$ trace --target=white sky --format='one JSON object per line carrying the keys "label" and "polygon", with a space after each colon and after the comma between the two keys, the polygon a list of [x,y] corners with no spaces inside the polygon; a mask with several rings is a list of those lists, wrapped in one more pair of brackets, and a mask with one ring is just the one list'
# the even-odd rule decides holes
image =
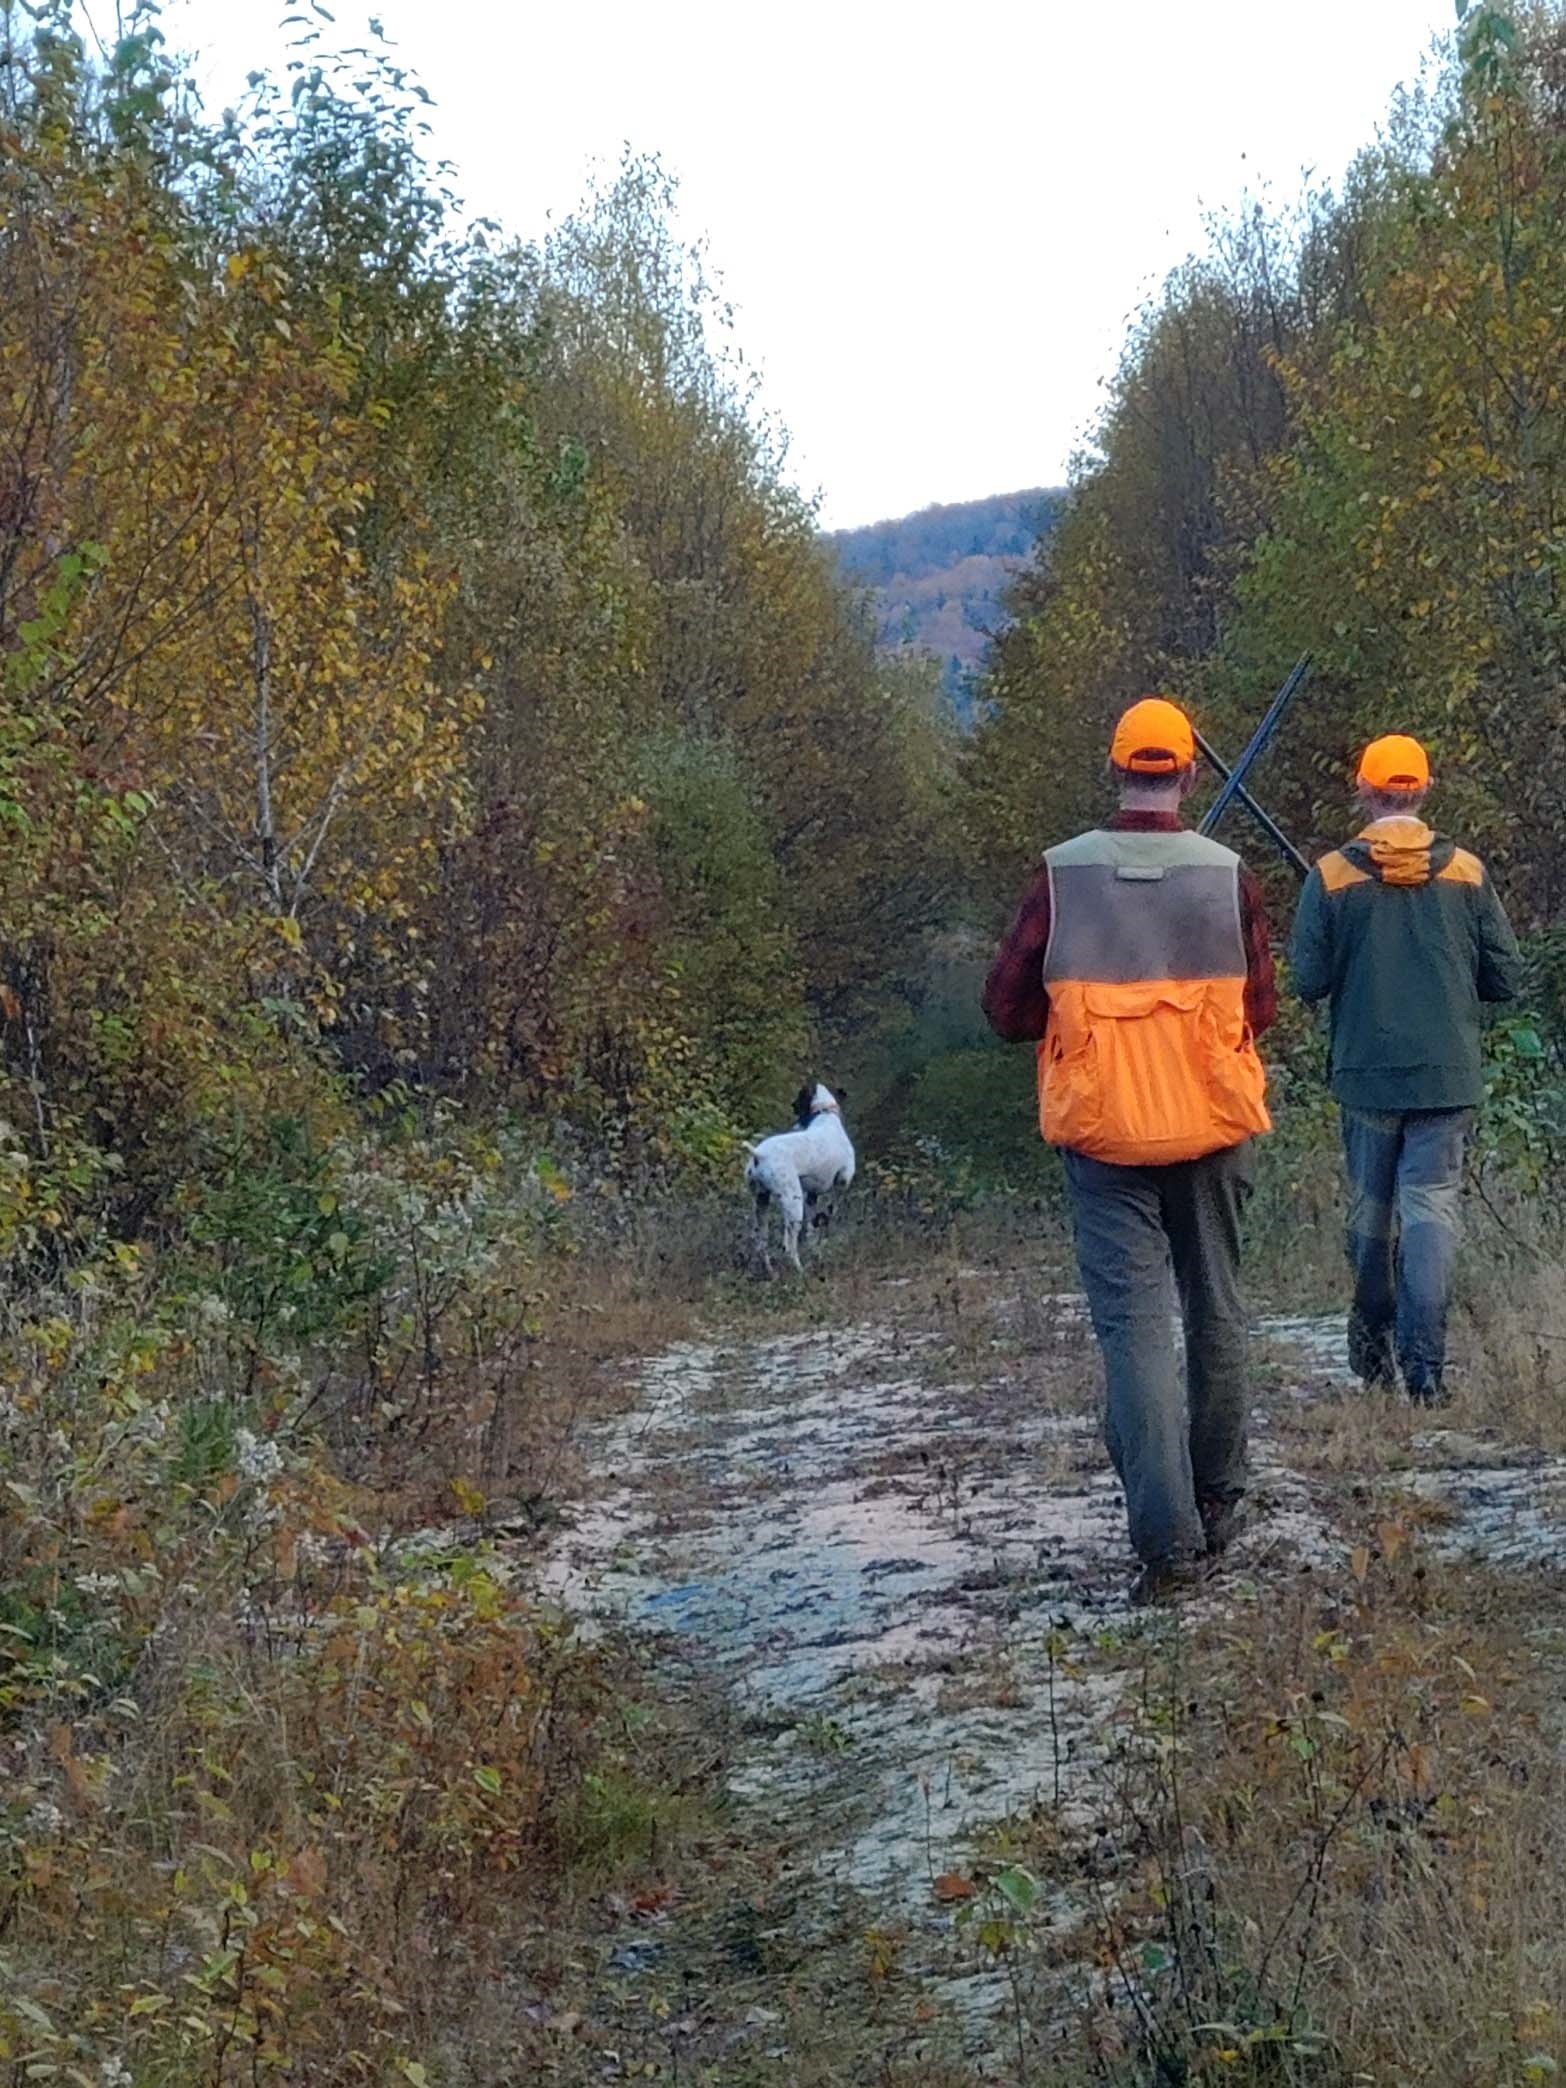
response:
{"label": "white sky", "polygon": [[[1452,0],[986,0],[965,9],[899,0],[397,0],[331,0],[341,42],[356,43],[373,11],[435,99],[435,146],[457,165],[469,207],[530,238],[577,202],[590,162],[615,160],[624,144],[658,152],[681,181],[684,230],[705,233],[769,404],[793,433],[793,472],[833,527],[1063,478],[1137,301],[1200,240],[1201,212],[1262,186],[1292,198],[1305,168],[1336,179],[1453,15]],[[198,52],[212,106],[236,98],[247,70],[279,60],[285,0],[169,0],[164,25],[176,46]]]}

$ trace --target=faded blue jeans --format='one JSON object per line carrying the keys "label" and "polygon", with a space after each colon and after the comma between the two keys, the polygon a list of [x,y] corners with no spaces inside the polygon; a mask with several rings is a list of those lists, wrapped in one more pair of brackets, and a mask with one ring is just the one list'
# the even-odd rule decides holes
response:
{"label": "faded blue jeans", "polygon": [[[1231,1502],[1245,1490],[1247,1470],[1247,1314],[1240,1288],[1241,1210],[1251,1188],[1253,1163],[1248,1142],[1194,1161],[1157,1166],[1111,1165],[1068,1150],[1062,1155],[1073,1207],[1079,1267],[1106,1370],[1106,1444],[1125,1492],[1132,1547],[1145,1563],[1196,1556],[1206,1549],[1200,1502]],[[1177,1301],[1183,1328],[1186,1371],[1183,1386],[1172,1322]]]}
{"label": "faded blue jeans", "polygon": [[1348,1331],[1351,1367],[1367,1385],[1391,1386],[1400,1365],[1408,1394],[1424,1402],[1442,1398],[1447,1322],[1459,1246],[1461,1189],[1466,1143],[1476,1113],[1470,1109],[1392,1113],[1343,1110],[1342,1121],[1349,1186],[1348,1251],[1355,1284]]}

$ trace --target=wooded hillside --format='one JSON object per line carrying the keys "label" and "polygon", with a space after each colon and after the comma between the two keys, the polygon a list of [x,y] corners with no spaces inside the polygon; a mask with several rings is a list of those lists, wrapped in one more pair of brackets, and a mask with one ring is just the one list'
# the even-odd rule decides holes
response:
{"label": "wooded hillside", "polygon": [[1058,490],[1036,489],[977,501],[934,506],[906,517],[833,533],[827,538],[844,573],[870,589],[882,647],[906,647],[938,658],[947,692],[958,697],[1004,619],[1004,590],[1035,544],[1052,526],[1063,497]]}
{"label": "wooded hillside", "polygon": [[657,1296],[669,1256],[634,1258],[635,1199],[734,1178],[743,1135],[778,1126],[815,1053],[893,1022],[948,891],[949,740],[926,680],[888,662],[781,465],[699,261],[671,233],[671,185],[655,162],[629,159],[538,247],[471,223],[425,152],[421,93],[383,47],[327,56],[328,11],[300,15],[291,66],[222,118],[205,115],[147,4],[101,46],[68,0],[0,6],[0,1198],[0,2070],[9,2078],[175,2083],[492,2081],[494,2049],[483,2008],[570,1859],[595,1838],[584,1768],[611,1745],[601,1664],[515,1590],[488,1532],[542,1498],[545,1330],[590,1355],[615,1340],[578,1258],[598,1251],[639,1300]]}

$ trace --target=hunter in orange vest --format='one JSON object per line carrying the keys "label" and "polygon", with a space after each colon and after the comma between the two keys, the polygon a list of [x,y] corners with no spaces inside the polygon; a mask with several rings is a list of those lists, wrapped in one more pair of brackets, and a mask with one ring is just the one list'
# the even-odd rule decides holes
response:
{"label": "hunter in orange vest", "polygon": [[[1107,1369],[1107,1443],[1126,1492],[1132,1544],[1142,1563],[1133,1599],[1154,1600],[1192,1581],[1238,1530],[1246,1476],[1246,1314],[1239,1287],[1240,1211],[1250,1186],[1249,1139],[1271,1128],[1256,1040],[1277,1012],[1270,946],[1258,888],[1234,852],[1181,826],[1180,807],[1196,780],[1194,732],[1172,702],[1149,697],[1121,717],[1110,752],[1121,803],[1112,823],[1049,850],[988,976],[984,1011],[1002,1037],[1037,1041],[1041,1133],[1063,1152],[1085,1291]],[[1171,1339],[1171,1274],[1185,1328],[1185,1389]]]}

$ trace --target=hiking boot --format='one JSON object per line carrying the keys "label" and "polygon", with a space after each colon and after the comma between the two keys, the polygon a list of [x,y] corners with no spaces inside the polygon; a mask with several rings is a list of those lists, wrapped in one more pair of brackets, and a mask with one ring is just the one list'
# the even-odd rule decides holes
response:
{"label": "hiking boot", "polygon": [[1438,1372],[1421,1371],[1406,1374],[1405,1382],[1409,1399],[1413,1404],[1426,1407],[1441,1407],[1450,1403],[1451,1395]]}
{"label": "hiking boot", "polygon": [[1235,1494],[1198,1497],[1197,1503],[1209,1558],[1215,1558],[1224,1552],[1244,1528],[1246,1519],[1243,1495]]}
{"label": "hiking boot", "polygon": [[1127,1597],[1132,1607],[1148,1607],[1172,1602],[1201,1585],[1208,1575],[1208,1562],[1202,1557],[1177,1557],[1145,1562],[1133,1581]]}
{"label": "hiking boot", "polygon": [[1348,1356],[1351,1369],[1369,1395],[1395,1394],[1397,1387],[1397,1370],[1390,1330],[1373,1329],[1356,1313],[1351,1312],[1348,1327]]}

